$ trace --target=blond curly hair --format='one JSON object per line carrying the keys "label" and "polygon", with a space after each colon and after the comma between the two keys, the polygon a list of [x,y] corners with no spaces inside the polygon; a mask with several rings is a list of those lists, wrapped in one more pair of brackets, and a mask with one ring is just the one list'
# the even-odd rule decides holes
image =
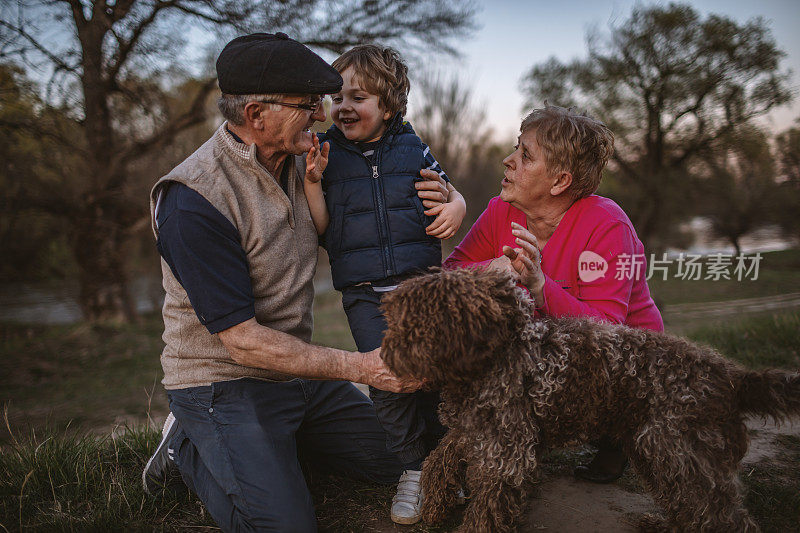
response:
{"label": "blond curly hair", "polygon": [[400,111],[401,115],[406,114],[410,83],[408,77],[408,68],[397,51],[389,47],[382,47],[370,44],[356,46],[343,54],[331,64],[340,73],[353,66],[355,77],[362,88],[368,92],[379,96],[381,106],[393,115]]}

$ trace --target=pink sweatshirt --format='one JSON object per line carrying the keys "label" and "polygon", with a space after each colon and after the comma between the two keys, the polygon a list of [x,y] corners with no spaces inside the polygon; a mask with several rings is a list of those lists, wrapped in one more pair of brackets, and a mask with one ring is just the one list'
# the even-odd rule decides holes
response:
{"label": "pink sweatshirt", "polygon": [[[644,250],[628,217],[616,203],[604,197],[593,195],[575,202],[567,211],[542,251],[542,269],[546,279],[543,291],[544,302],[537,302],[538,312],[554,317],[569,316],[589,316],[610,322],[659,331],[664,329],[662,318],[650,295],[647,283]],[[516,222],[527,228],[527,221],[524,213],[499,198],[495,197],[451,255],[444,262],[445,269],[488,264],[492,259],[502,256],[503,245],[518,247],[511,232],[511,222]]]}

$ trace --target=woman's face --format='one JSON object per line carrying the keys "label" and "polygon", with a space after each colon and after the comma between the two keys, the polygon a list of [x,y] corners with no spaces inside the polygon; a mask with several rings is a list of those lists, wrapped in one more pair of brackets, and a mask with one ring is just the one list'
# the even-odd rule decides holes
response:
{"label": "woman's face", "polygon": [[540,207],[552,197],[551,190],[558,176],[547,171],[544,155],[533,130],[528,130],[520,135],[515,151],[508,155],[503,161],[506,168],[502,182],[501,199],[528,214]]}

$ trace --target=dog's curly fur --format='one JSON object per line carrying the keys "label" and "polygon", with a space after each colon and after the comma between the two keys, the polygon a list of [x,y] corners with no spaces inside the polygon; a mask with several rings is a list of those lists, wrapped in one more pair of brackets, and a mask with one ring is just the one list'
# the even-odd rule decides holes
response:
{"label": "dog's curly fur", "polygon": [[388,323],[381,356],[396,375],[423,378],[442,393],[440,416],[449,431],[424,464],[422,482],[425,495],[422,518],[429,523],[439,522],[454,504],[458,487],[466,485],[472,496],[463,521],[465,531],[509,531],[524,510],[529,482],[534,480],[542,450],[611,435],[619,441],[655,500],[666,513],[666,521],[649,523],[649,527],[678,531],[757,531],[757,526],[743,506],[736,470],[749,444],[743,417],[754,414],[780,419],[800,411],[800,375],[774,370],[749,372],[710,349],[670,335],[582,319],[533,319],[533,301],[505,274],[467,270],[433,272],[405,282],[382,300]]}

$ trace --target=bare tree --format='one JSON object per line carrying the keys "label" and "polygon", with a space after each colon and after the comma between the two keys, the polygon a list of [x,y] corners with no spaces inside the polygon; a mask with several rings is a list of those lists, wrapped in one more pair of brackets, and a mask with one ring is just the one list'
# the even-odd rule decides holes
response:
{"label": "bare tree", "polygon": [[702,168],[698,170],[702,175],[701,189],[703,201],[698,205],[699,213],[709,217],[713,233],[728,240],[734,247],[737,255],[741,254],[740,239],[746,233],[774,222],[774,212],[780,202],[780,192],[777,178],[775,160],[764,132],[754,127],[741,127],[735,132],[720,139],[716,146],[702,154]]}
{"label": "bare tree", "polygon": [[721,15],[702,17],[690,5],[670,4],[666,6],[639,6],[634,9],[629,19],[611,27],[608,35],[590,35],[587,59],[564,63],[554,58],[533,67],[522,81],[529,105],[539,105],[547,99],[551,104],[580,106],[606,122],[616,134],[615,175],[619,181],[613,188],[621,197],[647,247],[658,248],[667,243],[657,240],[687,213],[693,166],[698,156],[721,138],[773,108],[791,100],[787,74],[779,69],[779,61],[785,55],[777,46],[765,21],[757,18],[741,24]]}
{"label": "bare tree", "polygon": [[[418,50],[455,51],[449,43],[453,37],[471,29],[474,10],[470,3],[435,0],[287,0],[275,3],[265,0],[19,0],[16,4],[0,7],[0,60],[21,62],[46,81],[43,105],[36,119],[4,125],[47,137],[81,160],[78,168],[65,168],[62,181],[49,184],[49,205],[39,206],[60,215],[70,228],[71,244],[79,271],[82,310],[87,319],[125,316],[129,320],[136,315],[128,292],[125,265],[125,242],[147,212],[145,200],[131,195],[131,164],[166,147],[179,133],[206,122],[206,103],[215,86],[209,62],[186,50],[187,36],[193,28],[213,33],[220,42],[238,33],[254,31],[284,31],[314,47],[338,52],[358,42],[377,40]],[[58,122],[43,120],[48,108],[54,108],[72,120]],[[183,92],[177,106],[173,97],[177,88],[195,86],[192,92]],[[198,70],[204,78],[197,84],[188,83]],[[190,63],[208,63],[207,69],[187,68]]]}
{"label": "bare tree", "polygon": [[777,136],[776,148],[780,179],[780,200],[774,214],[776,220],[788,235],[795,239],[800,238],[800,217],[797,212],[800,207],[800,118],[796,122],[797,126],[791,128]]}
{"label": "bare tree", "polygon": [[413,125],[424,142],[430,146],[431,150],[446,172],[453,180],[453,184],[464,196],[467,206],[467,213],[458,234],[446,244],[454,246],[471,226],[488,204],[488,200],[499,193],[503,170],[502,159],[510,150],[510,146],[500,146],[494,141],[492,129],[487,126],[485,112],[475,100],[469,85],[456,75],[447,77],[439,73],[427,72],[415,79]]}

